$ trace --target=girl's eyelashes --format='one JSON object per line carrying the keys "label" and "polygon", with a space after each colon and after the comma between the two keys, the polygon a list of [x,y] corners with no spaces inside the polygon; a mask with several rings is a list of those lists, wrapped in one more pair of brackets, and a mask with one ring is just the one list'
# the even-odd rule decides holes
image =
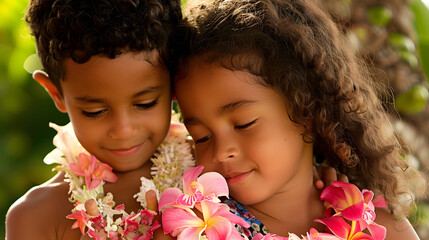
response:
{"label": "girl's eyelashes", "polygon": [[[234,128],[238,130],[242,130],[248,128],[257,122],[258,119],[257,119],[252,120],[252,121],[242,125],[234,126]],[[204,137],[194,140],[195,144],[207,142],[208,140],[212,138],[212,135],[210,134]]]}
{"label": "girl's eyelashes", "polygon": [[239,130],[244,129],[245,129],[251,126],[255,123],[256,123],[258,119],[254,119],[254,120],[245,124],[236,126],[234,128]]}
{"label": "girl's eyelashes", "polygon": [[157,98],[151,102],[147,103],[143,103],[135,104],[135,106],[141,109],[149,109],[155,106],[158,102],[158,98]]}
{"label": "girl's eyelashes", "polygon": [[94,112],[90,112],[82,110],[82,114],[87,117],[91,118],[95,118],[99,117],[102,113],[104,113],[105,110],[101,110]]}
{"label": "girl's eyelashes", "polygon": [[204,137],[199,139],[195,140],[195,144],[202,143],[208,141],[212,136],[213,135],[208,135]]}

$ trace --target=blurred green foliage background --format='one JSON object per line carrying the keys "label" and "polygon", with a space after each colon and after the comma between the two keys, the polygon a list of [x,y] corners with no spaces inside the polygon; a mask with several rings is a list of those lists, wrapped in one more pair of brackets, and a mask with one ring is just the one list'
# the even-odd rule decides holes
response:
{"label": "blurred green foliage background", "polygon": [[[53,176],[52,167],[45,165],[42,161],[44,156],[53,149],[52,139],[56,132],[48,127],[50,121],[60,124],[64,124],[68,122],[67,116],[58,112],[43,88],[39,86],[37,82],[33,81],[30,74],[23,69],[24,62],[30,55],[35,54],[35,46],[23,19],[24,14],[28,0],[0,0],[0,105],[0,218],[3,224],[7,210],[12,203],[30,188],[43,182]],[[5,235],[5,225],[0,224],[0,238]]]}
{"label": "blurred green foliage background", "polygon": [[[12,203],[32,187],[45,181],[54,175],[51,170],[52,166],[46,166],[42,161],[45,155],[53,149],[52,139],[56,132],[48,127],[49,121],[62,125],[68,122],[67,116],[57,111],[47,93],[31,78],[31,74],[24,70],[24,63],[29,56],[35,54],[34,42],[29,33],[23,18],[28,0],[0,0],[0,109],[0,219],[4,224],[6,211]],[[429,74],[429,11],[420,0],[415,0],[411,6],[415,14],[419,56],[422,65],[426,73]],[[5,235],[5,225],[0,223],[0,238]],[[422,219],[428,217],[424,215],[419,215]],[[414,107],[407,103],[410,108]]]}

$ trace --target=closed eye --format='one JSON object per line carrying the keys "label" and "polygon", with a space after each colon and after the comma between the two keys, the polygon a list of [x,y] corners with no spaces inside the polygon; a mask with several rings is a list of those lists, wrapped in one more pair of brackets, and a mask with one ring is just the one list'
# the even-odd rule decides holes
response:
{"label": "closed eye", "polygon": [[258,119],[256,119],[252,121],[242,125],[235,126],[235,129],[240,129],[238,130],[245,129],[251,126],[255,123],[256,123]]}
{"label": "closed eye", "polygon": [[212,136],[213,135],[208,135],[204,137],[196,140],[195,141],[194,140],[195,144],[207,142]]}
{"label": "closed eye", "polygon": [[95,111],[97,112],[93,112],[83,111],[82,109],[82,114],[86,116],[87,117],[92,118],[96,118],[100,116],[101,114],[105,112],[105,110]]}
{"label": "closed eye", "polygon": [[147,103],[141,103],[135,104],[135,106],[141,109],[149,109],[155,106],[158,102],[158,98],[157,97],[154,101]]}

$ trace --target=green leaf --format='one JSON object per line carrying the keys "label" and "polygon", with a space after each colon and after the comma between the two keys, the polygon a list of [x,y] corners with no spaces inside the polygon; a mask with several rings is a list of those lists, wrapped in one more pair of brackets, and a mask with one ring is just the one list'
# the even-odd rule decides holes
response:
{"label": "green leaf", "polygon": [[368,9],[367,14],[369,21],[374,25],[382,27],[387,26],[390,22],[392,18],[393,14],[391,10],[389,8],[381,6],[376,6],[378,7],[373,7]]}
{"label": "green leaf", "polygon": [[42,66],[39,58],[37,54],[32,54],[26,59],[23,66],[26,71],[30,73],[33,73],[34,71],[42,69]]}
{"label": "green leaf", "polygon": [[415,114],[420,112],[424,110],[426,106],[427,102],[429,98],[429,92],[427,88],[423,85],[421,84],[417,84],[410,88],[409,90],[398,95],[395,100],[395,106],[398,111],[405,114]]}
{"label": "green leaf", "polygon": [[420,0],[414,0],[411,5],[411,9],[414,14],[414,20],[415,18],[414,24],[417,35],[417,39],[418,51],[421,64],[428,80],[429,80],[429,24],[428,26],[429,20],[429,10],[427,6]]}
{"label": "green leaf", "polygon": [[413,40],[407,36],[402,34],[396,33],[392,33],[389,37],[389,42],[391,46],[398,50],[412,52],[412,53],[415,52],[416,48]]}

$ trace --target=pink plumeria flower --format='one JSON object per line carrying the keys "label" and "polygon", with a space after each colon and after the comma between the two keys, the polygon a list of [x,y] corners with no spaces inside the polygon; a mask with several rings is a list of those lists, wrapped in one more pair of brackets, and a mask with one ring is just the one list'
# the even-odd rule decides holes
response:
{"label": "pink plumeria flower", "polygon": [[[289,237],[284,237],[273,234],[267,233],[266,235],[260,234],[262,233],[258,233],[251,239],[256,240],[289,240]],[[299,237],[298,240],[301,240]]]}
{"label": "pink plumeria flower", "polygon": [[199,177],[197,176],[203,171],[203,166],[197,166],[186,171],[183,177],[183,194],[180,189],[174,188],[170,188],[165,190],[162,194],[160,198],[159,205],[159,209],[161,210],[169,206],[175,205],[179,205],[192,208],[195,204],[204,200],[207,200],[216,202],[220,202],[218,197],[223,196],[228,196],[229,191],[227,183],[225,179],[219,173],[213,172],[209,172],[204,174]]}
{"label": "pink plumeria flower", "polygon": [[325,216],[330,216],[330,211],[332,207],[336,213],[340,213],[345,218],[351,221],[356,221],[362,219],[364,208],[364,199],[362,194],[360,190],[353,184],[341,182],[334,181],[331,186],[329,186],[321,193],[320,200],[326,200],[329,204],[325,212]]}
{"label": "pink plumeria flower", "polygon": [[76,222],[72,225],[72,229],[79,227],[83,236],[85,233],[85,229],[88,224],[88,220],[89,221],[91,217],[83,210],[78,210],[80,211],[75,211],[75,212],[66,216],[66,218],[71,219],[76,219]]}
{"label": "pink plumeria flower", "polygon": [[327,201],[330,205],[325,213],[328,217],[332,207],[335,211],[335,212],[342,215],[346,219],[358,222],[360,229],[364,230],[367,226],[374,239],[384,239],[386,235],[386,229],[382,226],[375,223],[374,221],[376,217],[375,211],[375,207],[383,207],[387,205],[383,198],[380,195],[376,200],[372,201],[374,195],[373,192],[365,189],[361,192],[355,185],[349,183],[333,182],[333,184],[325,189],[321,195],[321,199]]}
{"label": "pink plumeria flower", "polygon": [[84,176],[87,188],[91,190],[99,186],[102,181],[114,182],[117,180],[117,176],[112,172],[113,169],[109,165],[100,162],[96,159],[94,155],[88,155],[84,153],[80,153],[78,159],[78,163],[70,163],[70,168],[73,173],[78,176]]}
{"label": "pink plumeria flower", "polygon": [[[329,239],[352,240],[375,240],[377,239],[367,234],[362,232],[362,229],[361,229],[359,224],[356,224],[356,222],[352,222],[352,226],[351,226],[341,217],[337,216],[333,216],[323,219],[316,219],[315,221],[323,224],[327,226],[327,227],[332,233],[336,238],[323,238],[323,237],[320,239]],[[324,235],[327,237],[330,235]]]}
{"label": "pink plumeria flower", "polygon": [[204,233],[207,239],[228,239],[235,240],[233,239],[241,240],[242,238],[239,232],[234,226],[234,224],[238,224],[246,228],[251,227],[248,223],[240,217],[235,215],[229,211],[229,207],[225,204],[212,202],[207,200],[203,200],[200,205],[203,216],[202,220],[189,208],[184,207],[168,208],[164,210],[162,220],[163,229],[165,234],[170,234],[180,240],[184,239],[187,240],[199,240]]}
{"label": "pink plumeria flower", "polygon": [[309,233],[301,238],[298,235],[290,233],[288,237],[285,237],[279,236],[275,234],[267,233],[265,236],[260,233],[257,234],[251,239],[256,240],[338,240],[339,238],[334,235],[325,233],[320,233],[316,230],[317,229],[311,228]]}
{"label": "pink plumeria flower", "polygon": [[364,198],[364,208],[363,212],[362,217],[358,222],[362,230],[363,229],[368,228],[371,234],[374,238],[375,239],[384,239],[386,235],[386,228],[374,222],[374,221],[376,217],[375,211],[375,207],[385,207],[387,204],[382,196],[378,196],[373,202],[373,199],[374,195],[372,191],[364,189],[362,192],[362,194]]}

